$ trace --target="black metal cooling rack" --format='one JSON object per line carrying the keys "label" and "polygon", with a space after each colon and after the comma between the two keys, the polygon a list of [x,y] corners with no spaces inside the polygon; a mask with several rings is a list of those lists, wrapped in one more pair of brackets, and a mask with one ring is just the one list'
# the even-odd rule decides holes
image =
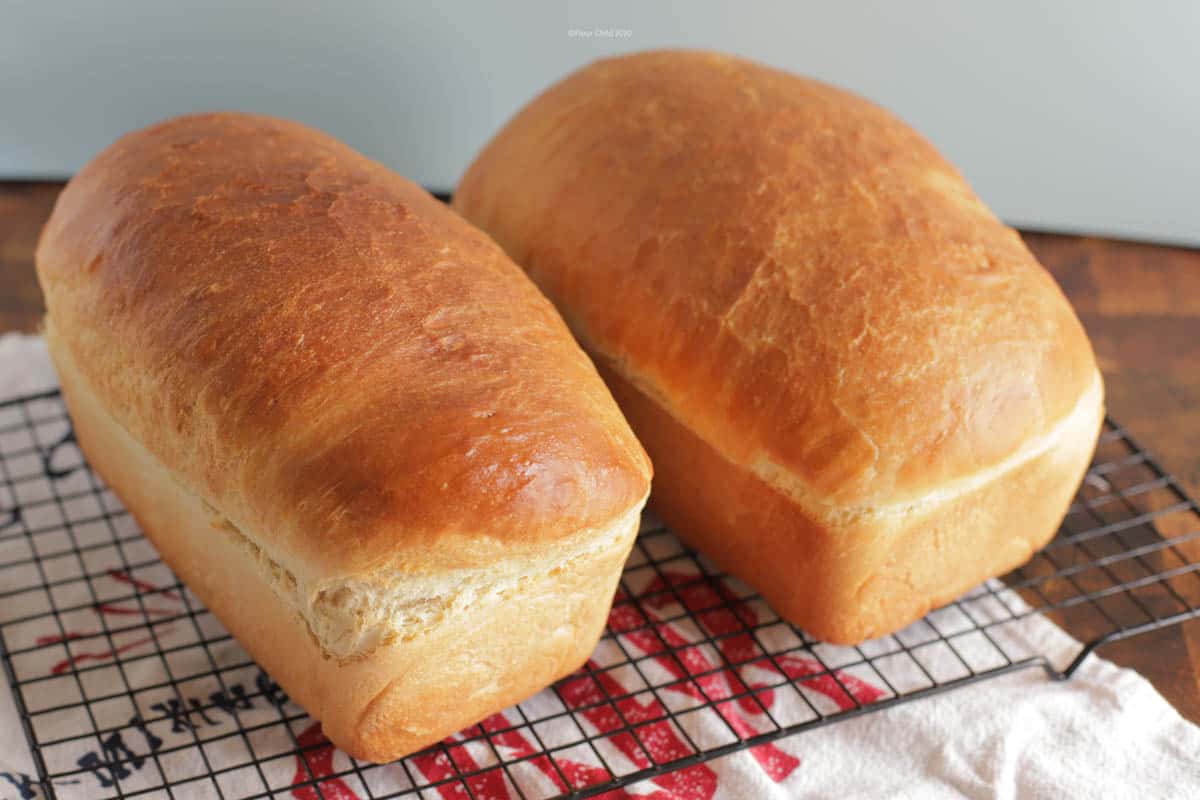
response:
{"label": "black metal cooling rack", "polygon": [[[852,648],[818,643],[780,619],[743,584],[722,574],[648,518],[625,571],[605,635],[587,666],[537,696],[401,762],[381,766],[355,762],[328,745],[318,726],[271,681],[159,559],[115,497],[83,462],[57,391],[0,403],[0,650],[36,775],[0,774],[0,797],[127,797],[456,798],[591,796],[641,782],[667,793],[716,785],[708,761],[747,750],[770,779],[782,780],[799,762],[778,740],[788,735],[1018,669],[1039,665],[1055,678],[1066,678],[1098,644],[1200,616],[1200,513],[1178,484],[1112,420],[1106,422],[1093,465],[1056,539],[1023,568],[984,585],[904,631]],[[1042,615],[1102,632],[1075,653],[1048,654]]]}

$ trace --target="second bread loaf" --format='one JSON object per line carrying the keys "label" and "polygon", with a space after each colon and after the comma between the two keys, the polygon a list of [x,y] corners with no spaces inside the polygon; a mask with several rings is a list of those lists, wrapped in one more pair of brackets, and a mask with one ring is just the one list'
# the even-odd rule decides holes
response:
{"label": "second bread loaf", "polygon": [[882,109],[847,92],[735,58],[699,52],[655,52],[602,61],[573,74],[534,100],[497,135],[465,174],[455,206],[494,237],[552,299],[598,364],[656,466],[652,505],[684,538],[760,590],[780,613],[823,639],[852,643],[896,629],[979,582],[1023,562],[1053,535],[1089,460],[1102,414],[1102,386],[1088,339],[1063,294],[1011,229],[1002,225],[927,141]]}

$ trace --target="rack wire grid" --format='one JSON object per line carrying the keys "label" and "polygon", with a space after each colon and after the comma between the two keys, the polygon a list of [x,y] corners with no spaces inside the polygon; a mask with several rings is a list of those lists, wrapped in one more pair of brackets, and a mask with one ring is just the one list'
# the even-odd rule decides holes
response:
{"label": "rack wire grid", "polygon": [[[648,781],[641,791],[678,789],[711,781],[711,759],[747,749],[772,779],[785,775],[800,762],[775,743],[781,737],[1019,669],[1040,666],[1053,678],[1066,678],[1097,645],[1200,615],[1200,511],[1177,483],[1113,421],[1107,420],[1093,464],[1056,538],[1024,567],[978,588],[900,633],[850,648],[819,643],[780,619],[762,600],[647,517],[620,584],[607,629],[590,662],[546,691],[391,766],[356,762],[331,747],[314,721],[269,678],[162,562],[120,503],[83,461],[58,392],[0,402],[0,644],[7,675],[37,775],[0,775],[20,797],[126,797],[459,798],[589,796]],[[1055,664],[1021,632],[1042,614],[1098,632],[1069,664]]]}

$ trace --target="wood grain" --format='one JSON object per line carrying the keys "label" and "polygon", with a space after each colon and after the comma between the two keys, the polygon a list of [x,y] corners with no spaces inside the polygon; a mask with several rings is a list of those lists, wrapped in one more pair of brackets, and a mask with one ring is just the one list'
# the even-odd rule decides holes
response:
{"label": "wood grain", "polygon": [[[1109,411],[1176,476],[1189,494],[1200,498],[1200,251],[1087,237],[1026,233],[1026,241],[1064,287],[1092,338],[1106,381]],[[42,312],[42,300],[34,276],[33,255],[38,234],[62,185],[55,183],[0,183],[0,331],[35,331]],[[1187,718],[1200,723],[1200,619],[1105,646],[1101,654],[1146,676]],[[1091,635],[1087,618],[1067,620],[1071,632],[1082,639]],[[1191,545],[1188,557],[1200,560],[1200,545]],[[1173,524],[1194,527],[1196,521],[1179,518]],[[1173,529],[1162,532],[1172,534],[1189,532]]]}
{"label": "wood grain", "polygon": [[49,215],[61,186],[57,183],[0,183],[0,333],[12,330],[31,332],[35,331],[42,314],[43,305],[41,293],[34,274],[34,251],[41,226]]}

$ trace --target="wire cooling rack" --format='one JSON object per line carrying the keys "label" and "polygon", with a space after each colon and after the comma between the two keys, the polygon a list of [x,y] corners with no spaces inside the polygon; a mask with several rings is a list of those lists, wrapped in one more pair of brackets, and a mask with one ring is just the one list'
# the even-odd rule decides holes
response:
{"label": "wire cooling rack", "polygon": [[[0,797],[119,797],[462,798],[589,796],[640,783],[644,789],[704,796],[715,780],[709,760],[747,749],[769,779],[780,780],[800,763],[778,739],[791,734],[1021,668],[1040,666],[1057,679],[1069,676],[1086,653],[1104,642],[1177,622],[1200,614],[1200,516],[1196,503],[1116,424],[1107,420],[1092,467],[1055,540],[1022,569],[986,584],[900,633],[854,647],[822,645],[781,620],[750,589],[722,573],[648,517],[627,566],[605,634],[588,665],[555,686],[425,751],[388,766],[357,763],[331,747],[316,724],[256,665],[186,587],[166,568],[117,499],[83,462],[57,391],[0,403],[0,648],[36,774],[0,774]],[[1068,664],[1053,663],[1026,634],[1039,612],[1101,632]]]}

